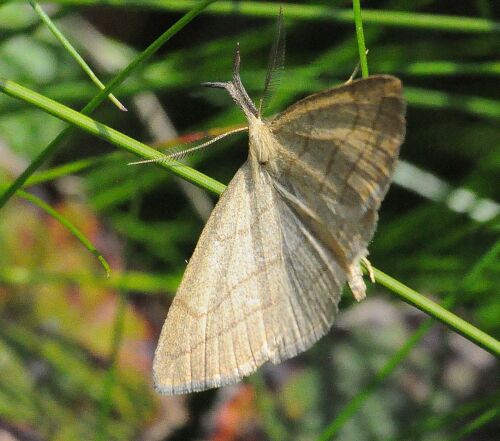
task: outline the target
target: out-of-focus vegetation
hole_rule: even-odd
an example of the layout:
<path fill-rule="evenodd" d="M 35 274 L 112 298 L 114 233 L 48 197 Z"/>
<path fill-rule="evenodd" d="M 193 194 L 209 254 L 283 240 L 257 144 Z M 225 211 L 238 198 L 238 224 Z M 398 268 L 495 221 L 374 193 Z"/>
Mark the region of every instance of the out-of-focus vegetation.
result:
<path fill-rule="evenodd" d="M 51 206 L 100 251 L 113 270 L 108 280 L 97 258 L 58 221 L 17 192 L 0 211 L 0 439 L 39 440 L 311 440 L 332 438 L 346 440 L 495 440 L 498 435 L 498 365 L 495 357 L 408 306 L 378 285 L 370 285 L 368 299 L 355 305 L 347 289 L 341 305 L 342 312 L 331 333 L 306 353 L 280 366 L 266 366 L 242 385 L 183 397 L 159 397 L 151 386 L 151 361 L 158 334 L 184 268 L 215 198 L 153 165 L 127 166 L 135 157 L 75 129 L 24 187 Z M 395 181 L 383 205 L 378 231 L 370 248 L 372 264 L 441 304 L 446 301 L 454 312 L 495 338 L 500 334 L 499 265 L 500 74 L 498 5 L 482 0 L 469 2 L 391 0 L 362 2 L 370 73 L 391 73 L 403 79 L 408 106 L 408 128 Z M 229 80 L 235 42 L 241 42 L 243 82 L 256 102 L 260 96 L 279 3 L 218 1 L 186 25 L 113 93 L 130 111 L 122 112 L 106 100 L 93 117 L 155 148 L 199 139 L 207 130 L 220 133 L 245 121 L 226 93 L 201 88 L 199 82 Z M 105 84 L 199 1 L 63 1 L 42 4 L 45 11 Z M 283 2 L 288 51 L 285 71 L 266 112 L 271 116 L 302 96 L 346 81 L 357 62 L 358 49 L 349 1 Z M 68 52 L 40 20 L 28 1 L 0 1 L 0 75 L 78 110 L 99 92 Z M 2 94 L 0 98 L 0 195 L 67 125 L 58 119 Z M 226 184 L 246 156 L 246 136 L 238 135 L 187 159 L 187 164 Z"/>

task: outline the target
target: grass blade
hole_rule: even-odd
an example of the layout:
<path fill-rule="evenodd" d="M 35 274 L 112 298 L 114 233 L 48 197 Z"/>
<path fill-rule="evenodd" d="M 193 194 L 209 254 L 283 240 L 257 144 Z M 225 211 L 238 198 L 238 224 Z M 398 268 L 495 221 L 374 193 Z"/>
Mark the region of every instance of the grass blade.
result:
<path fill-rule="evenodd" d="M 83 130 L 109 142 L 114 145 L 124 149 L 144 159 L 158 159 L 158 151 L 128 136 L 85 115 L 22 86 L 12 81 L 0 78 L 0 90 L 9 95 L 30 104 L 75 126 Z M 167 162 L 159 162 L 157 165 L 165 168 L 174 174 L 185 179 L 190 182 L 215 194 L 221 194 L 225 187 L 224 185 L 196 170 L 174 160 L 170 160 Z"/>
<path fill-rule="evenodd" d="M 111 272 L 109 264 L 100 252 L 96 249 L 88 238 L 68 219 L 49 205 L 39 198 L 22 190 L 18 190 L 17 195 L 22 198 L 32 203 L 40 208 L 56 220 L 62 225 L 86 247 L 98 260 L 106 272 L 106 277 L 109 278 Z"/>
<path fill-rule="evenodd" d="M 471 324 L 457 316 L 443 307 L 420 294 L 393 278 L 381 271 L 374 268 L 375 278 L 378 283 L 387 288 L 402 300 L 411 305 L 416 307 L 428 315 L 438 320 L 453 330 L 497 357 L 500 357 L 500 342 L 493 337 L 480 330 Z"/>
<path fill-rule="evenodd" d="M 83 114 L 91 114 L 106 98 L 109 94 L 134 72 L 138 71 L 145 63 L 153 55 L 172 37 L 189 23 L 198 15 L 210 4 L 216 0 L 205 0 L 198 3 L 187 13 L 159 37 L 130 63 L 130 64 L 111 80 L 111 82 L 84 107 L 82 111 Z M 52 156 L 59 146 L 62 141 L 67 137 L 71 130 L 71 127 L 61 132 L 29 165 L 0 197 L 0 209 L 4 206 L 9 199 L 14 195 L 17 190 L 21 188 L 26 181 L 46 160 Z"/>
<path fill-rule="evenodd" d="M 359 57 L 362 77 L 365 78 L 369 76 L 368 64 L 367 61 L 365 39 L 364 35 L 362 18 L 361 13 L 361 9 L 360 0 L 353 0 L 353 9 L 355 26 L 356 32 L 356 36 L 358 44 Z"/>
<path fill-rule="evenodd" d="M 44 11 L 40 5 L 34 0 L 28 0 L 32 7 L 41 19 L 56 38 L 81 67 L 95 85 L 101 90 L 105 89 L 105 85 L 103 84 L 85 61 L 69 41 L 56 26 L 49 16 Z M 116 107 L 122 111 L 127 111 L 126 107 L 112 94 L 108 94 L 108 98 L 116 105 Z"/>

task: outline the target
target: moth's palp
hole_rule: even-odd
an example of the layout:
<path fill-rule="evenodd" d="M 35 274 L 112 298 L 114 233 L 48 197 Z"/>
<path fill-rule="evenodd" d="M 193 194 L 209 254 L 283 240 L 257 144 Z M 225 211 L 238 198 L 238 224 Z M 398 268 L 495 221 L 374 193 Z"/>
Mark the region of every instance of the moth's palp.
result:
<path fill-rule="evenodd" d="M 242 109 L 247 116 L 253 115 L 251 116 L 258 118 L 259 114 L 257 109 L 253 102 L 246 91 L 241 81 L 240 74 L 239 75 L 241 56 L 240 58 L 239 43 L 237 43 L 234 55 L 233 66 L 233 77 L 231 82 L 205 82 L 201 84 L 206 87 L 219 88 L 226 89 L 233 99 Z"/>

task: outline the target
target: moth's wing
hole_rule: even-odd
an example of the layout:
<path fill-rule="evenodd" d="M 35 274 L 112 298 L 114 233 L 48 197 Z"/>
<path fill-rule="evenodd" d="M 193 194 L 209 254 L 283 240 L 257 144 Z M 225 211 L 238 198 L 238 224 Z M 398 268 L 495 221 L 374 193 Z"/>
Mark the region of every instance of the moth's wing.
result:
<path fill-rule="evenodd" d="M 293 356 L 307 348 L 329 329 L 337 309 L 341 289 L 334 273 L 340 269 L 331 266 L 328 250 L 308 233 L 293 212 L 283 219 L 289 207 L 279 207 L 276 193 L 268 173 L 245 164 L 236 174 L 216 206 L 203 231 L 169 311 L 158 344 L 153 365 L 154 383 L 159 392 L 170 394 L 193 392 L 236 382 L 253 371 L 267 360 L 275 363 Z"/>
<path fill-rule="evenodd" d="M 311 232 L 332 250 L 338 262 L 345 271 L 350 285 L 356 297 L 363 298 L 365 289 L 359 266 L 359 260 L 367 254 L 366 248 L 374 233 L 378 217 L 377 211 L 388 189 L 405 131 L 405 106 L 400 79 L 390 76 L 375 76 L 358 80 L 339 87 L 310 96 L 296 103 L 280 114 L 271 123 L 271 129 L 279 144 L 273 175 L 275 179 L 277 188 L 287 202 L 309 227 Z"/>

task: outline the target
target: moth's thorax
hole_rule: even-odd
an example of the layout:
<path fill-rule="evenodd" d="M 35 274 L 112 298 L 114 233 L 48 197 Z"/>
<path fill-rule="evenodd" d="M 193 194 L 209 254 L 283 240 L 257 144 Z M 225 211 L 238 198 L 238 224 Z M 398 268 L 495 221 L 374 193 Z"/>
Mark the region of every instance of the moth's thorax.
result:
<path fill-rule="evenodd" d="M 274 159 L 276 155 L 276 147 L 277 141 L 271 131 L 268 123 L 257 117 L 251 115 L 248 117 L 249 129 L 249 152 L 250 158 L 254 159 L 263 166 Z"/>

